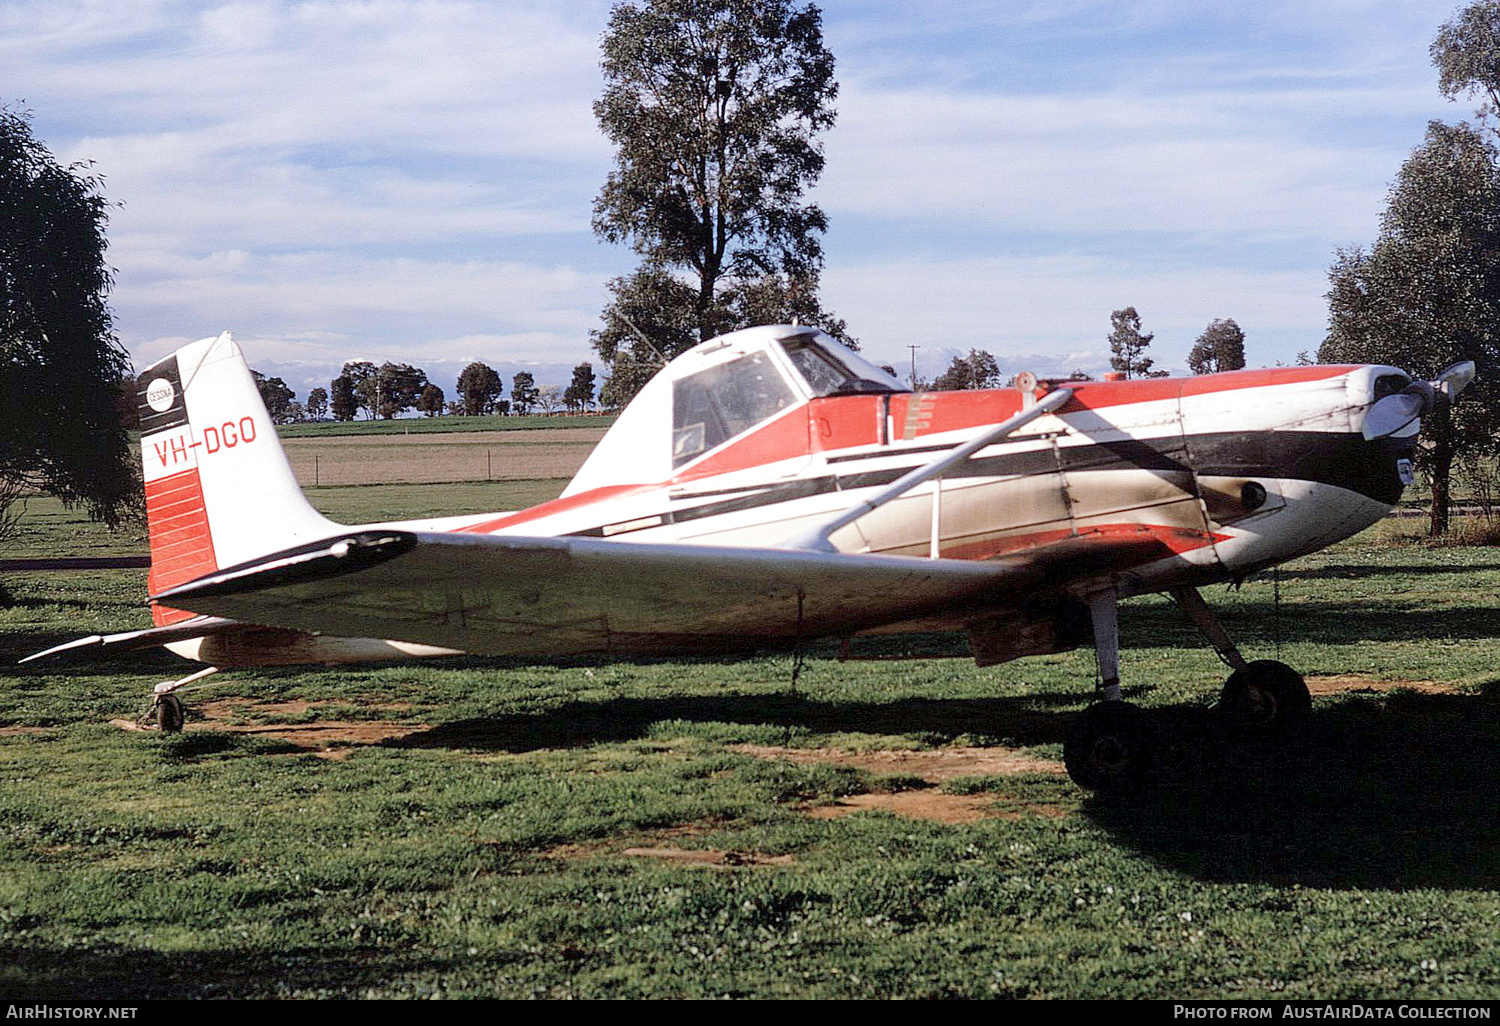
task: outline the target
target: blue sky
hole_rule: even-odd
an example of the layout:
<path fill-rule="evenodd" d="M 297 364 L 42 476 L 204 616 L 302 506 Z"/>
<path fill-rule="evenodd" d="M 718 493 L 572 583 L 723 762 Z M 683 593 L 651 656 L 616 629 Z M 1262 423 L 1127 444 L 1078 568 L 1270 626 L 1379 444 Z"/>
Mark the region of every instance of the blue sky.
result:
<path fill-rule="evenodd" d="M 929 375 L 968 348 L 990 349 L 1008 370 L 1104 370 L 1111 310 L 1135 305 L 1161 365 L 1181 369 L 1194 339 L 1214 317 L 1232 317 L 1245 329 L 1250 366 L 1289 362 L 1323 338 L 1327 270 L 1336 248 L 1372 240 L 1391 179 L 1432 118 L 1458 121 L 1471 111 L 1439 96 L 1427 46 L 1458 5 L 1450 0 L 1269 0 L 1255 6 L 1162 0 L 968 3 L 835 0 L 823 5 L 825 41 L 838 60 L 839 122 L 825 137 L 827 169 L 815 197 L 829 214 L 823 299 L 874 357 L 906 367 L 911 344 Z M 633 267 L 633 254 L 592 237 L 590 209 L 613 157 L 591 117 L 608 2 L 171 2 L 167 0 L 0 0 L 0 102 L 32 110 L 34 130 L 62 161 L 92 160 L 116 208 L 110 230 L 117 330 L 140 368 L 194 338 L 233 329 L 257 368 L 284 376 L 302 397 L 351 357 L 414 362 L 447 390 L 469 359 L 563 383 L 570 366 L 587 358 L 608 279 Z"/>

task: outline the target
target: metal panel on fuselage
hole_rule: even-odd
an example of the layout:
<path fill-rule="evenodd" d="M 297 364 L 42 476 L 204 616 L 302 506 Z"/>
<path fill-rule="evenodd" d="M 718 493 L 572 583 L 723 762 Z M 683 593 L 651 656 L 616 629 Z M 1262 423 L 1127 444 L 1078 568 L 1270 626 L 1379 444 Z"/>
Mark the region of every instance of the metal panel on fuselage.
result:
<path fill-rule="evenodd" d="M 1037 422 L 1034 430 L 984 449 L 938 484 L 925 486 L 860 520 L 859 527 L 872 551 L 921 556 L 930 552 L 932 506 L 937 492 L 941 555 L 952 558 L 982 559 L 1058 540 L 1081 531 L 1109 531 L 1149 527 L 1178 552 L 1207 551 L 1188 560 L 1212 563 L 1211 542 L 1187 457 L 1176 399 L 1171 395 L 1142 402 L 1115 402 L 1098 411 L 1087 408 Z M 940 394 L 928 400 L 892 399 L 891 434 L 897 438 L 915 422 L 913 443 L 893 445 L 893 458 L 904 454 L 903 468 L 913 465 L 916 451 L 932 452 L 934 438 L 923 429 L 948 427 L 958 420 L 972 421 L 977 428 L 1019 409 L 1020 393 L 1009 391 Z M 844 488 L 884 484 L 894 472 L 864 459 L 839 478 Z M 940 437 L 951 446 L 972 431 L 945 431 Z"/>
<path fill-rule="evenodd" d="M 1206 527 L 1176 398 L 1172 397 L 1086 409 L 1067 415 L 1068 433 L 1060 439 L 1059 461 L 1068 482 L 1075 525 L 1080 529 L 1139 524 L 1203 534 Z"/>
<path fill-rule="evenodd" d="M 1063 415 L 1039 419 L 1026 433 L 1002 440 L 951 471 L 940 485 L 924 484 L 833 535 L 841 550 L 924 556 L 931 552 L 933 496 L 940 486 L 940 552 L 950 558 L 982 559 L 1043 544 L 1080 532 L 1131 535 L 1149 529 L 1174 555 L 1129 575 L 1131 591 L 1231 575 L 1215 545 L 1232 542 L 1238 556 L 1247 542 L 1275 542 L 1260 526 L 1287 506 L 1265 442 L 1287 426 L 1298 432 L 1348 433 L 1349 415 L 1333 410 L 1343 377 L 1324 368 L 1322 379 L 1291 378 L 1291 372 L 1242 372 L 1232 386 L 1220 378 L 1088 383 Z M 485 527 L 504 533 L 582 534 L 631 541 L 671 540 L 713 545 L 775 546 L 867 497 L 1021 408 L 1022 394 L 1009 390 L 822 398 L 800 407 L 693 463 L 663 484 L 623 486 L 576 495 Z M 1244 485 L 1253 480 L 1267 491 L 1263 502 L 1246 503 Z M 1264 544 L 1252 544 L 1256 561 L 1265 557 Z"/>
<path fill-rule="evenodd" d="M 940 551 L 948 558 L 981 559 L 1054 541 L 1078 531 L 1145 525 L 1190 536 L 1181 549 L 1205 545 L 1205 524 L 1186 457 L 1175 397 L 1142 403 L 1116 403 L 1101 413 L 1087 409 L 1036 423 L 1038 428 L 985 449 L 937 485 L 924 485 L 872 512 L 832 538 L 844 550 L 923 556 L 930 552 L 934 493 L 940 489 Z M 1019 409 L 1022 396 L 1012 389 L 912 396 L 830 398 L 812 403 L 809 424 L 811 463 L 798 458 L 701 475 L 670 487 L 671 507 L 667 520 L 628 522 L 642 541 L 667 529 L 679 540 L 705 544 L 772 545 L 850 505 Z"/>
<path fill-rule="evenodd" d="M 1009 548 L 1024 547 L 1025 538 L 1069 532 L 1071 517 L 1065 484 L 1058 470 L 1054 438 L 1048 435 L 1004 442 L 982 451 L 946 478 L 922 486 L 867 515 L 856 524 L 871 552 L 925 557 L 930 553 L 934 494 L 939 504 L 939 548 L 944 557 L 982 559 Z M 851 492 L 883 485 L 933 458 L 933 452 L 910 453 L 897 449 L 887 458 L 845 464 L 839 475 L 840 487 Z M 968 433 L 946 436 L 944 449 L 963 443 Z"/>
<path fill-rule="evenodd" d="M 948 558 L 985 559 L 1007 549 L 1027 547 L 1030 538 L 1066 535 L 1071 529 L 1066 485 L 1058 473 L 1055 436 L 1062 425 L 1048 416 L 1024 431 L 985 449 L 935 482 L 923 485 L 863 518 L 848 531 L 857 529 L 869 551 L 924 557 L 932 551 L 933 503 L 938 505 L 939 552 Z M 897 395 L 887 397 L 884 434 L 890 443 L 879 453 L 830 456 L 841 488 L 848 491 L 883 486 L 968 440 L 974 433 L 1020 412 L 1023 398 L 1015 389 Z M 842 545 L 845 540 L 837 533 L 833 541 Z"/>

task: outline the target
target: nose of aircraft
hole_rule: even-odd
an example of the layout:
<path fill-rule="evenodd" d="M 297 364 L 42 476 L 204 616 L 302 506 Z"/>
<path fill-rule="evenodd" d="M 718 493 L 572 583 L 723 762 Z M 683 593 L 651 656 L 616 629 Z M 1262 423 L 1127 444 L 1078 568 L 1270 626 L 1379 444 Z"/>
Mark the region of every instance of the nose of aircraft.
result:
<path fill-rule="evenodd" d="M 1363 422 L 1362 433 L 1367 440 L 1392 437 L 1399 438 L 1415 435 L 1421 426 L 1421 418 L 1430 412 L 1438 402 L 1452 403 L 1475 376 L 1475 364 L 1469 360 L 1449 366 L 1432 381 L 1414 381 L 1403 390 L 1377 400 L 1370 407 Z"/>

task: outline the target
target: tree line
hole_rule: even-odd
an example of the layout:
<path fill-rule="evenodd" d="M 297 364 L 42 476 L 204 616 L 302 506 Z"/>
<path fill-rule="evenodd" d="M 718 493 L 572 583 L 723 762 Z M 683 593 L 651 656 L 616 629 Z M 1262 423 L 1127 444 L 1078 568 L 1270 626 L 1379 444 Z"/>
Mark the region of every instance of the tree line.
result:
<path fill-rule="evenodd" d="M 1154 359 L 1145 355 L 1156 335 L 1143 332 L 1141 317 L 1133 306 L 1111 313 L 1112 332 L 1105 338 L 1110 347 L 1112 371 L 1125 378 L 1164 377 L 1167 371 L 1154 369 Z M 1188 367 L 1194 375 L 1242 369 L 1245 365 L 1245 334 L 1233 319 L 1214 319 L 1198 337 L 1189 354 Z M 915 388 L 941 390 L 987 389 L 1000 387 L 1006 382 L 995 356 L 983 349 L 971 349 L 967 355 L 955 356 L 942 374 L 930 382 L 918 379 L 912 383 Z M 1091 380 L 1091 376 L 1077 368 L 1067 380 Z"/>
<path fill-rule="evenodd" d="M 455 400 L 447 400 L 443 389 L 429 381 L 424 371 L 406 363 L 349 361 L 327 389 L 313 388 L 302 403 L 283 379 L 252 372 L 272 420 L 277 424 L 324 420 L 391 419 L 413 409 L 429 417 L 526 414 L 535 409 L 545 413 L 589 410 L 596 402 L 597 381 L 590 361 L 575 366 L 569 386 L 536 385 L 532 373 L 521 371 L 512 378 L 511 397 L 506 400 L 501 375 L 481 361 L 470 362 L 457 378 Z M 1112 369 L 1127 378 L 1164 376 L 1167 372 L 1153 369 L 1153 359 L 1145 354 L 1156 335 L 1143 332 L 1141 318 L 1133 306 L 1112 312 L 1109 342 Z M 1193 374 L 1205 374 L 1245 367 L 1244 333 L 1233 319 L 1214 319 L 1194 343 L 1187 362 Z M 946 370 L 932 381 L 918 380 L 916 386 L 923 389 L 952 390 L 997 388 L 1005 382 L 994 354 L 975 348 L 964 356 L 955 356 Z M 600 401 L 607 406 L 613 393 L 607 380 Z M 1070 380 L 1089 380 L 1090 375 L 1075 369 Z"/>
<path fill-rule="evenodd" d="M 339 375 L 331 380 L 329 388 L 312 388 L 304 402 L 297 401 L 294 391 L 279 377 L 270 377 L 251 371 L 274 424 L 327 420 L 392 419 L 412 409 L 428 417 L 453 416 L 525 415 L 535 410 L 549 414 L 563 409 L 574 412 L 589 410 L 596 402 L 596 378 L 590 361 L 575 366 L 569 386 L 537 385 L 531 372 L 519 371 L 512 378 L 510 399 L 504 398 L 504 386 L 500 374 L 481 361 L 471 362 L 460 374 L 456 384 L 456 399 L 448 400 L 443 389 L 429 380 L 424 370 L 405 363 L 386 362 L 378 367 L 370 361 L 346 361 Z"/>

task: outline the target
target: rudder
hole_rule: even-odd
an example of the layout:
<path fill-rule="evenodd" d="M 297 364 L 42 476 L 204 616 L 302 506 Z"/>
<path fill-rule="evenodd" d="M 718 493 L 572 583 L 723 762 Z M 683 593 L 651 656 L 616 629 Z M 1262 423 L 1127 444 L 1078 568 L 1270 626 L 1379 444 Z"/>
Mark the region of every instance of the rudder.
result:
<path fill-rule="evenodd" d="M 142 463 L 152 564 L 147 583 L 151 594 L 243 562 L 339 531 L 339 527 L 311 508 L 298 485 L 242 353 L 228 332 L 187 345 L 138 375 Z M 159 625 L 175 623 L 194 614 L 153 604 L 153 620 Z"/>

